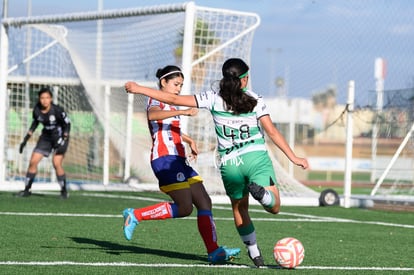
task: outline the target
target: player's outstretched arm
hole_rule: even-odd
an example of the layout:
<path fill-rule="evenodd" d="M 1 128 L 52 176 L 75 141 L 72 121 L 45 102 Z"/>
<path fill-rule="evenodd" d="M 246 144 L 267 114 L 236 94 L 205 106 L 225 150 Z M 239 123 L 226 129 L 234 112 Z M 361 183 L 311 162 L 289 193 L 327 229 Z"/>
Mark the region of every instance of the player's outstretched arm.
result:
<path fill-rule="evenodd" d="M 275 145 L 295 164 L 303 168 L 303 169 L 307 169 L 309 166 L 308 162 L 306 158 L 297 157 L 296 155 L 291 148 L 284 137 L 279 131 L 273 124 L 271 118 L 267 115 L 260 118 L 260 122 L 262 126 Z"/>
<path fill-rule="evenodd" d="M 195 97 L 192 95 L 179 95 L 168 93 L 161 92 L 158 90 L 153 89 L 148 87 L 142 86 L 134 82 L 127 82 L 125 85 L 125 89 L 127 93 L 142 94 L 168 104 L 173 105 L 192 107 L 197 107 L 197 103 Z"/>
<path fill-rule="evenodd" d="M 199 110 L 195 108 L 191 108 L 183 110 L 162 110 L 158 107 L 151 107 L 148 111 L 148 119 L 151 120 L 161 120 L 177 116 L 185 115 L 186 116 L 195 116 Z"/>

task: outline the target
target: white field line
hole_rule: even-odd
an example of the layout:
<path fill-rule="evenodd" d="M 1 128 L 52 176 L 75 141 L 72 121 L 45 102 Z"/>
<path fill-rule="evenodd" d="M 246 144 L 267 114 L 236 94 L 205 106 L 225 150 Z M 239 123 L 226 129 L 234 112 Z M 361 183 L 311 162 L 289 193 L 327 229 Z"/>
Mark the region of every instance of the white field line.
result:
<path fill-rule="evenodd" d="M 89 214 L 67 213 L 42 213 L 20 212 L 0 212 L 0 215 L 21 216 L 42 216 L 47 217 L 45 216 L 68 217 L 83 217 L 87 218 L 91 217 L 98 218 L 122 218 L 122 215 L 98 214 Z M 265 218 L 256 218 L 253 220 L 262 221 L 269 221 L 276 222 L 274 221 L 296 222 L 332 222 L 322 219 L 299 218 L 293 219 L 287 219 Z M 214 217 L 215 220 L 233 221 L 233 218 Z M 196 220 L 196 217 L 184 217 L 180 219 Z"/>
<path fill-rule="evenodd" d="M 120 218 L 123 216 L 121 215 L 98 214 L 88 214 L 84 213 L 80 214 L 74 213 L 44 213 L 24 212 L 0 212 L 0 215 L 7 215 L 26 216 L 47 216 L 66 217 L 85 217 L 104 218 Z"/>
<path fill-rule="evenodd" d="M 149 264 L 139 263 L 117 262 L 77 262 L 67 261 L 45 262 L 40 262 L 30 261 L 26 262 L 10 261 L 0 261 L 0 266 L 10 265 L 43 266 L 107 266 L 130 267 L 149 267 L 192 268 L 196 267 L 205 268 L 223 268 L 236 269 L 255 268 L 247 265 L 219 265 L 197 264 Z M 253 220 L 276 222 L 280 221 L 289 222 L 345 222 L 367 224 L 373 224 L 398 227 L 410 228 L 414 228 L 414 225 L 395 224 L 391 223 L 377 222 L 370 222 L 345 219 L 341 219 L 330 217 L 324 217 L 312 215 L 307 215 L 296 213 L 281 212 L 279 215 L 292 216 L 299 218 L 289 218 L 285 219 L 275 218 L 256 218 Z M 338 270 L 385 271 L 414 271 L 414 268 L 388 267 L 357 267 L 345 266 L 341 267 L 331 266 L 300 266 L 295 269 L 308 270 Z M 6 212 L 0 212 L 0 215 L 40 216 L 76 217 L 120 218 L 122 218 L 122 215 L 94 214 L 60 213 L 40 213 Z M 90 193 L 83 196 L 89 196 L 113 198 L 153 201 L 161 201 L 158 199 L 133 196 L 125 196 L 105 194 L 96 194 Z M 215 206 L 214 208 L 231 211 L 230 207 Z M 234 220 L 231 218 L 225 218 L 215 217 L 216 220 Z M 266 269 L 280 269 L 280 267 L 274 266 L 267 266 Z M 264 210 L 251 209 L 250 212 L 263 212 Z M 196 219 L 196 217 L 187 217 L 186 219 Z"/>
<path fill-rule="evenodd" d="M 372 221 L 361 221 L 346 219 L 339 219 L 327 217 L 323 217 L 313 216 L 313 218 L 309 215 L 302 215 L 306 217 L 302 218 L 252 218 L 256 221 L 271 222 L 329 222 L 365 224 L 382 225 L 382 226 L 397 227 L 405 228 L 414 229 L 414 225 L 400 224 L 389 223 Z M 87 218 L 91 217 L 98 218 L 122 218 L 122 215 L 101 214 L 73 213 L 42 213 L 20 212 L 0 212 L 0 215 L 30 216 L 45 216 L 68 217 L 82 217 Z M 232 221 L 234 218 L 226 218 L 214 216 L 214 220 Z M 197 217 L 184 217 L 183 219 L 195 220 Z M 292 213 L 281 213 L 278 215 L 288 215 Z M 296 214 L 293 216 L 298 216 L 301 214 Z"/>
<path fill-rule="evenodd" d="M 377 221 L 362 221 L 349 219 L 345 219 L 332 217 L 328 217 L 312 215 L 296 213 L 280 212 L 279 215 L 302 217 L 301 221 L 318 222 L 336 222 L 349 223 L 366 224 L 381 225 L 383 226 L 398 227 L 414 229 L 414 225 L 403 224 L 389 223 Z M 254 220 L 265 221 L 290 221 L 294 219 L 267 218 L 254 218 Z M 228 207 L 222 207 L 216 206 L 213 208 L 227 210 L 225 209 L 232 210 Z M 253 209 L 249 209 L 250 212 L 263 212 L 264 210 Z"/>
<path fill-rule="evenodd" d="M 315 222 L 340 222 L 349 223 L 370 224 L 386 226 L 395 227 L 410 228 L 414 229 L 414 225 L 400 224 L 382 222 L 374 221 L 361 221 L 348 219 L 344 219 L 332 217 L 327 217 L 311 215 L 295 213 L 281 212 L 277 216 L 281 215 L 301 217 L 301 219 L 291 219 L 269 218 L 254 218 L 254 220 L 265 221 L 289 221 L 296 222 L 300 221 Z M 104 197 L 111 198 L 134 199 L 138 200 L 155 201 L 161 201 L 158 199 L 150 198 L 135 196 L 128 196 L 107 194 L 95 193 L 88 193 L 82 195 L 87 196 Z M 227 210 L 231 211 L 231 207 L 214 206 L 214 208 L 223 210 Z M 262 212 L 265 210 L 250 209 L 249 212 Z M 213 218 L 217 220 L 221 220 L 218 216 Z"/>
<path fill-rule="evenodd" d="M 289 219 L 273 218 L 253 218 L 258 221 L 281 222 L 334 222 L 362 224 L 368 224 L 395 227 L 414 229 L 414 225 L 390 223 L 375 221 L 363 221 L 348 219 L 336 218 L 296 213 L 280 212 L 277 216 L 289 216 L 300 217 L 295 219 L 287 218 Z M 0 212 L 0 215 L 10 215 L 33 216 L 48 216 L 71 217 L 89 217 L 112 218 L 119 218 L 123 215 L 90 214 L 62 213 L 34 213 L 12 212 Z M 115 195 L 111 194 L 93 193 L 85 193 L 81 196 L 94 197 L 99 197 L 119 199 L 125 199 L 149 201 L 154 201 L 159 202 L 161 199 L 136 196 Z M 227 210 L 231 211 L 231 207 L 219 206 L 215 205 L 215 209 Z M 233 218 L 222 218 L 215 216 L 214 220 L 233 220 Z M 251 209 L 248 211 L 261 213 L 265 210 L 257 209 Z M 195 217 L 187 217 L 183 219 L 195 219 Z"/>
<path fill-rule="evenodd" d="M 67 261 L 45 262 L 27 261 L 29 262 L 9 261 L 0 262 L 0 265 L 8 265 L 12 266 L 16 265 L 21 266 L 21 265 L 32 266 L 93 266 L 100 267 L 104 266 L 131 267 L 154 267 L 187 268 L 192 268 L 196 267 L 205 268 L 218 268 L 241 269 L 252 268 L 256 269 L 255 267 L 246 265 L 220 265 L 198 264 L 148 264 L 140 263 L 118 262 L 79 262 Z M 414 271 L 414 268 L 390 267 L 357 267 L 345 266 L 341 267 L 333 266 L 300 266 L 295 269 L 320 270 L 360 270 L 369 271 L 373 270 L 384 271 Z M 260 269 L 280 269 L 280 267 L 276 266 L 265 266 Z"/>

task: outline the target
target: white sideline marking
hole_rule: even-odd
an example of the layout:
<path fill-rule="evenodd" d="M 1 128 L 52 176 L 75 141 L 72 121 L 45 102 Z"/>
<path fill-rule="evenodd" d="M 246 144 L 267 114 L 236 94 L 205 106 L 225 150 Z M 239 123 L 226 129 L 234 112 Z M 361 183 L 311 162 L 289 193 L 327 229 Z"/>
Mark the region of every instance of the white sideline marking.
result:
<path fill-rule="evenodd" d="M 231 268 L 235 269 L 256 268 L 251 266 L 245 265 L 220 265 L 198 264 L 150 264 L 140 263 L 118 262 L 99 262 L 101 263 L 88 262 L 58 261 L 54 262 L 38 262 L 34 261 L 26 262 L 8 261 L 0 262 L 0 265 L 19 265 L 42 266 L 62 266 L 66 265 L 77 266 L 107 266 L 130 267 L 168 267 L 175 268 L 173 267 L 190 268 L 194 267 L 213 268 Z M 299 269 L 332 270 L 368 270 L 391 271 L 414 271 L 414 268 L 388 267 L 349 267 L 327 266 L 300 266 L 295 269 Z M 280 269 L 280 267 L 274 266 L 265 266 L 260 269 Z"/>
<path fill-rule="evenodd" d="M 22 212 L 0 212 L 0 215 L 7 215 L 26 216 L 47 216 L 66 217 L 91 217 L 110 218 L 118 218 L 122 217 L 122 215 L 118 215 L 100 214 L 86 214 L 66 213 L 40 213 Z"/>
<path fill-rule="evenodd" d="M 410 228 L 414 229 L 414 225 L 402 224 L 390 223 L 374 221 L 360 221 L 356 220 L 339 218 L 318 216 L 305 214 L 294 213 L 284 212 L 280 212 L 278 215 L 294 216 L 307 218 L 309 219 L 299 219 L 299 221 L 322 222 L 339 222 L 348 223 L 369 224 L 380 225 L 394 227 Z M 266 221 L 293 221 L 293 219 L 288 219 L 268 218 L 253 218 L 253 220 Z M 225 207 L 215 206 L 214 208 L 226 210 L 227 209 L 231 210 L 231 208 Z M 263 210 L 249 209 L 249 212 L 263 212 Z"/>
<path fill-rule="evenodd" d="M 254 218 L 254 220 L 265 221 L 289 221 L 296 222 L 300 221 L 309 222 L 338 222 L 351 223 L 370 224 L 387 226 L 394 227 L 410 228 L 414 229 L 414 225 L 401 224 L 389 223 L 374 221 L 361 221 L 348 219 L 344 219 L 332 217 L 324 217 L 312 215 L 285 212 L 281 212 L 277 215 L 295 216 L 304 218 L 308 219 L 291 219 L 269 218 Z M 85 196 L 104 197 L 113 198 L 134 199 L 150 201 L 161 201 L 158 199 L 150 198 L 135 196 L 113 195 L 109 194 L 93 193 L 86 194 L 81 194 Z M 214 206 L 214 208 L 223 210 L 227 210 L 231 211 L 231 207 Z M 263 212 L 263 210 L 253 209 L 249 209 L 250 212 Z M 228 220 L 224 218 L 214 217 L 215 220 Z M 232 218 L 229 219 L 232 220 Z"/>
<path fill-rule="evenodd" d="M 21 212 L 0 212 L 0 215 L 4 215 L 27 216 L 45 216 L 68 217 L 85 217 L 106 218 L 122 218 L 122 215 L 99 214 L 87 214 L 65 213 L 41 213 Z M 322 219 L 311 219 L 307 218 L 301 219 L 300 218 L 296 219 L 287 219 L 265 218 L 257 218 L 254 220 L 261 221 L 275 221 L 298 222 L 332 222 Z M 214 217 L 215 220 L 233 221 L 233 218 Z M 196 217 L 183 217 L 182 219 L 196 220 Z"/>
<path fill-rule="evenodd" d="M 286 219 L 280 218 L 255 218 L 252 220 L 258 221 L 281 222 L 336 222 L 349 223 L 368 224 L 381 225 L 385 226 L 407 228 L 414 229 L 414 225 L 400 224 L 389 223 L 381 222 L 365 221 L 361 221 L 346 219 L 341 219 L 329 217 L 321 217 L 309 215 L 304 215 L 292 213 L 280 213 L 280 215 L 305 216 L 305 218 Z M 0 215 L 32 216 L 45 216 L 68 217 L 85 217 L 108 218 L 122 218 L 122 215 L 100 214 L 93 214 L 61 213 L 42 213 L 20 212 L 0 212 Z M 234 219 L 232 218 L 213 217 L 216 220 L 232 221 Z M 197 217 L 185 217 L 180 219 L 186 219 L 195 220 Z M 222 209 L 221 207 L 216 207 Z"/>
<path fill-rule="evenodd" d="M 386 271 L 413 271 L 414 269 L 414 268 L 410 268 L 392 267 L 341 267 L 335 266 L 337 267 L 323 266 L 300 266 L 295 269 L 307 269 L 326 270 L 368 270 L 373 271 L 371 270 Z"/>
<path fill-rule="evenodd" d="M 7 261 L 5 262 L 0 262 L 0 265 L 28 265 L 51 266 L 73 265 L 82 266 L 110 266 L 133 267 L 215 267 L 238 268 L 250 268 L 246 265 L 220 265 L 198 264 L 150 264 L 140 263 L 118 262 L 76 262 L 68 261 L 46 262 L 37 262 L 33 261 L 27 262 Z"/>
<path fill-rule="evenodd" d="M 220 265 L 198 264 L 150 264 L 140 263 L 118 262 L 84 262 L 62 261 L 42 262 L 30 261 L 26 262 L 10 261 L 0 261 L 0 266 L 12 266 L 16 265 L 37 266 L 98 266 L 139 267 L 150 267 L 191 268 L 195 267 L 208 268 L 224 268 L 237 269 L 256 268 L 248 265 Z M 295 213 L 281 212 L 278 216 L 287 216 L 298 217 L 293 219 L 267 218 L 254 218 L 254 220 L 276 222 L 280 221 L 289 222 L 336 222 L 351 223 L 370 224 L 408 228 L 414 228 L 414 225 L 399 224 L 379 222 L 364 221 L 360 221 L 348 219 L 342 219 L 331 217 L 327 217 Z M 389 271 L 414 271 L 414 268 L 390 267 L 367 267 L 337 266 L 300 266 L 295 269 L 306 270 L 334 270 Z M 0 212 L 0 215 L 40 216 L 78 217 L 118 218 L 122 218 L 122 215 L 94 214 L 64 213 L 34 213 L 12 212 Z M 90 193 L 82 195 L 85 196 L 132 199 L 136 200 L 155 201 L 159 202 L 161 199 L 132 196 L 113 195 L 109 194 Z M 227 210 L 231 211 L 231 207 L 214 206 L 215 209 Z M 228 220 L 232 222 L 233 218 L 225 218 L 215 217 L 216 220 Z M 262 213 L 265 210 L 259 209 L 250 209 L 251 212 L 258 212 Z M 264 269 L 278 269 L 281 267 L 272 266 L 268 266 Z M 196 219 L 196 217 L 187 217 L 183 219 Z"/>
<path fill-rule="evenodd" d="M 253 220 L 261 221 L 282 222 L 338 222 L 347 223 L 368 224 L 379 225 L 393 227 L 398 227 L 405 228 L 414 229 L 414 225 L 402 224 L 389 223 L 376 221 L 361 221 L 349 219 L 345 219 L 332 217 L 326 217 L 313 215 L 294 213 L 285 212 L 281 212 L 277 215 L 279 216 L 283 215 L 288 216 L 302 217 L 295 219 L 267 218 L 254 218 Z M 0 215 L 43 216 L 75 217 L 90 217 L 113 218 L 118 218 L 123 216 L 121 215 L 92 214 L 61 213 L 34 213 L 12 212 L 0 212 Z M 152 198 L 136 196 L 115 195 L 111 194 L 93 193 L 89 193 L 82 194 L 82 196 L 91 197 L 100 197 L 122 199 L 127 199 L 149 201 L 154 201 L 158 202 L 162 200 L 156 198 Z M 231 211 L 231 207 L 217 206 L 217 205 L 213 207 L 216 209 L 227 210 Z M 250 209 L 249 212 L 256 212 L 261 213 L 265 210 L 259 209 Z M 214 219 L 217 220 L 233 220 L 233 218 L 221 218 L 215 216 Z M 185 217 L 184 219 L 195 219 L 195 217 Z"/>

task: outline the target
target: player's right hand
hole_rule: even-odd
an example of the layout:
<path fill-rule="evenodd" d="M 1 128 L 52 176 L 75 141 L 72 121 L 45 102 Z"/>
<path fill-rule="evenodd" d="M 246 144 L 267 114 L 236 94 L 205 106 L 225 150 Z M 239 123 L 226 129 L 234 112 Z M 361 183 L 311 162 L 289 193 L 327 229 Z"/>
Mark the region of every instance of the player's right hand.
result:
<path fill-rule="evenodd" d="M 26 144 L 26 143 L 24 140 L 20 145 L 19 149 L 19 153 L 22 154 L 24 148 Z"/>
<path fill-rule="evenodd" d="M 29 140 L 30 136 L 28 133 L 24 138 L 20 145 L 19 150 L 20 155 L 23 151 L 24 147 L 25 147 L 28 140 Z"/>

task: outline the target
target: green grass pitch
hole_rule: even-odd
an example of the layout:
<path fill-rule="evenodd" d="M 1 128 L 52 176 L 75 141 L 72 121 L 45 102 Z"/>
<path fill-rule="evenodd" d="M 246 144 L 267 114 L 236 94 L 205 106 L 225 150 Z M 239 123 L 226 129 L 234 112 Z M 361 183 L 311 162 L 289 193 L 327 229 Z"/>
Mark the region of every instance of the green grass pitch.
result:
<path fill-rule="evenodd" d="M 60 200 L 57 192 L 35 194 L 28 198 L 19 198 L 8 192 L 0 192 L 0 273 L 6 274 L 214 274 L 311 274 L 414 274 L 414 221 L 413 214 L 408 212 L 388 212 L 354 208 L 346 209 L 339 207 L 282 207 L 280 215 L 271 215 L 258 206 L 251 206 L 251 213 L 256 229 L 259 244 L 268 267 L 260 270 L 254 269 L 234 226 L 230 206 L 215 204 L 213 209 L 220 245 L 242 248 L 242 255 L 225 265 L 211 266 L 207 263 L 205 249 L 197 230 L 195 211 L 189 218 L 158 221 L 145 221 L 139 224 L 131 241 L 125 241 L 122 231 L 122 210 L 128 207 L 139 208 L 168 198 L 165 194 L 158 193 L 71 192 L 68 200 Z M 276 241 L 289 236 L 299 239 L 305 247 L 305 260 L 296 270 L 286 270 L 278 269 L 273 259 L 273 247 Z"/>

